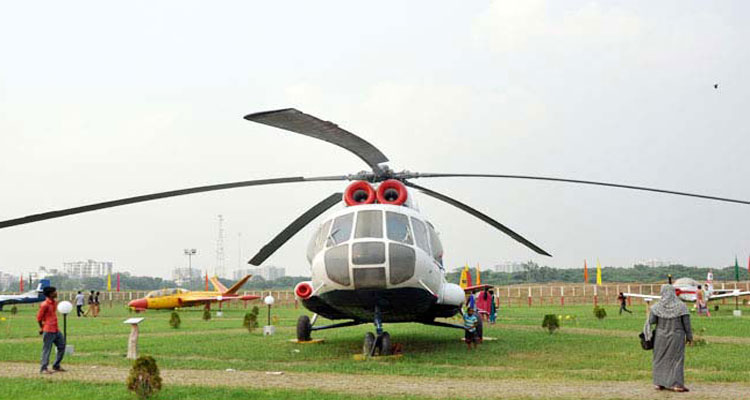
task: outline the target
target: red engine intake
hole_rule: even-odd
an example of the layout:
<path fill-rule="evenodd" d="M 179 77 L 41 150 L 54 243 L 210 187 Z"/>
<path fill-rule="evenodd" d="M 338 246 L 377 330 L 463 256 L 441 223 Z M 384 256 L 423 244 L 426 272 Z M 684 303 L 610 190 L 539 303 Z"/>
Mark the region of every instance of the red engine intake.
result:
<path fill-rule="evenodd" d="M 371 204 L 375 202 L 376 196 L 375 191 L 369 183 L 365 181 L 355 181 L 346 188 L 344 195 L 344 200 L 347 206 L 351 206 L 365 204 Z"/>
<path fill-rule="evenodd" d="M 313 291 L 312 285 L 308 282 L 301 282 L 296 285 L 294 291 L 295 295 L 299 298 L 303 300 L 307 299 L 312 295 Z"/>
<path fill-rule="evenodd" d="M 392 179 L 384 181 L 380 184 L 377 190 L 377 201 L 382 204 L 399 205 L 403 205 L 406 201 L 408 197 L 408 191 L 404 184 L 397 180 Z"/>

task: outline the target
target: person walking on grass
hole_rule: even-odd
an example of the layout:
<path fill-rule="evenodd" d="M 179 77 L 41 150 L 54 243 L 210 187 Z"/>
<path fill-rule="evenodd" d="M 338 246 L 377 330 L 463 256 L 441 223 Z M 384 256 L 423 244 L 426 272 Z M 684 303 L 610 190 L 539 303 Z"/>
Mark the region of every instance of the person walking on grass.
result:
<path fill-rule="evenodd" d="M 94 304 L 94 290 L 91 290 L 89 295 L 87 299 L 87 303 L 88 307 L 84 315 L 84 317 L 91 315 L 93 316 L 95 311 Z"/>
<path fill-rule="evenodd" d="M 100 292 L 97 291 L 95 294 L 94 299 L 94 312 L 93 316 L 96 317 L 98 317 L 100 310 L 100 302 L 99 300 Z"/>
<path fill-rule="evenodd" d="M 469 351 L 472 347 L 472 344 L 476 350 L 478 340 L 477 333 L 478 318 L 475 314 L 474 309 L 468 306 L 466 310 L 463 317 L 464 321 L 465 337 L 465 341 L 467 344 Z"/>
<path fill-rule="evenodd" d="M 643 332 L 646 340 L 653 340 L 653 383 L 657 390 L 668 389 L 677 392 L 685 392 L 689 391 L 684 384 L 684 370 L 685 348 L 686 344 L 692 344 L 693 337 L 688 309 L 682 301 L 677 297 L 674 286 L 668 284 L 661 287 L 660 299 L 658 303 L 652 307 Z M 652 338 L 652 325 L 656 325 L 655 333 Z"/>
<path fill-rule="evenodd" d="M 43 289 L 43 293 L 46 299 L 41 305 L 37 316 L 37 320 L 40 328 L 39 333 L 43 338 L 43 347 L 42 351 L 40 373 L 45 374 L 51 374 L 52 372 L 48 370 L 49 358 L 51 353 L 52 345 L 55 344 L 57 353 L 53 368 L 54 372 L 62 372 L 66 371 L 60 366 L 65 352 L 65 339 L 63 335 L 59 330 L 56 312 L 57 304 L 56 300 L 57 294 L 55 287 L 50 286 Z"/>
<path fill-rule="evenodd" d="M 620 292 L 617 299 L 621 302 L 620 303 L 619 315 L 622 315 L 622 312 L 625 311 L 631 314 L 632 314 L 632 312 L 626 308 L 627 302 L 627 298 L 628 297 L 624 296 L 623 292 Z"/>
<path fill-rule="evenodd" d="M 84 313 L 83 308 L 84 300 L 84 296 L 81 291 L 78 291 L 75 300 L 76 307 L 77 317 L 81 317 Z"/>
<path fill-rule="evenodd" d="M 491 289 L 489 293 L 491 301 L 490 307 L 489 322 L 494 325 L 496 323 L 497 313 L 497 307 L 496 303 L 497 299 L 495 298 L 494 293 Z"/>

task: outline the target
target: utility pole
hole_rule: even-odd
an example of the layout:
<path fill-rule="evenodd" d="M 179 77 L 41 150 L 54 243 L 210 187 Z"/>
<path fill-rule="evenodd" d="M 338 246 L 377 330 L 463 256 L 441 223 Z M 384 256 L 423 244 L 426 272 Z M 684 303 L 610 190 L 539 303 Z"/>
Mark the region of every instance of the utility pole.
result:
<path fill-rule="evenodd" d="M 225 263 L 224 238 L 224 225 L 223 227 L 224 220 L 222 215 L 218 215 L 218 234 L 216 244 L 216 255 L 215 274 L 222 278 L 226 278 Z"/>

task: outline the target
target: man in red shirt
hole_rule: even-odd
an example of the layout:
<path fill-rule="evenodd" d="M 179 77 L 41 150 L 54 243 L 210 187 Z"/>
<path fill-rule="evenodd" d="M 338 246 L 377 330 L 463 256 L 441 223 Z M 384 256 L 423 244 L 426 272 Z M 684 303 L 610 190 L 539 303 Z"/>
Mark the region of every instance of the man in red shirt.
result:
<path fill-rule="evenodd" d="M 55 363 L 53 365 L 53 371 L 60 372 L 66 371 L 60 365 L 64 355 L 65 349 L 65 339 L 63 335 L 59 330 L 56 312 L 57 303 L 55 300 L 57 296 L 56 288 L 51 286 L 44 288 L 43 293 L 47 299 L 41 305 L 37 317 L 40 329 L 39 334 L 43 336 L 43 347 L 40 373 L 45 374 L 49 374 L 54 373 L 47 369 L 49 363 L 49 359 L 53 343 L 55 344 L 57 352 Z"/>

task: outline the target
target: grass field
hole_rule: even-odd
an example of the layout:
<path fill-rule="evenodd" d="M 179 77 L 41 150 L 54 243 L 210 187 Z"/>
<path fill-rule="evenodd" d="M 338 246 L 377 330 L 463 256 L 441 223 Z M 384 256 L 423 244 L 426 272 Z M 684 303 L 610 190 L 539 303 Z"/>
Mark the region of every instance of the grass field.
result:
<path fill-rule="evenodd" d="M 348 398 L 365 392 L 369 397 L 402 398 L 460 397 L 462 384 L 491 382 L 481 390 L 482 397 L 520 398 L 600 398 L 612 386 L 612 398 L 643 398 L 642 390 L 650 390 L 650 353 L 640 349 L 637 336 L 645 317 L 645 309 L 635 306 L 633 315 L 618 316 L 616 306 L 607 307 L 609 316 L 602 321 L 595 319 L 589 306 L 502 308 L 497 325 L 485 327 L 485 336 L 498 339 L 483 343 L 476 352 L 468 352 L 457 330 L 411 324 L 386 325 L 395 343 L 401 343 L 405 355 L 396 359 L 357 361 L 352 356 L 361 351 L 363 333 L 373 330 L 370 325 L 317 332 L 314 337 L 326 338 L 324 344 L 291 344 L 297 315 L 305 311 L 287 307 L 275 308 L 277 334 L 263 338 L 260 329 L 251 334 L 242 328 L 243 309 L 224 310 L 224 316 L 202 321 L 200 309 L 180 311 L 182 326 L 176 330 L 168 327 L 169 311 L 148 311 L 141 326 L 140 353 L 154 356 L 165 375 L 175 374 L 157 398 L 296 398 Z M 98 398 L 134 398 L 124 389 L 124 375 L 131 364 L 125 357 L 129 327 L 121 322 L 130 315 L 124 307 L 102 308 L 101 318 L 68 318 L 69 344 L 74 346 L 75 354 L 65 358 L 68 378 L 35 376 L 41 344 L 34 318 L 36 307 L 22 306 L 16 316 L 2 311 L 0 325 L 0 387 L 0 399 L 15 393 L 22 398 Z M 693 318 L 694 332 L 702 332 L 708 344 L 687 348 L 686 381 L 695 389 L 690 398 L 711 398 L 716 389 L 750 394 L 750 309 L 746 308 L 744 318 L 732 317 L 729 304 L 711 318 Z M 552 336 L 540 327 L 544 314 L 553 313 L 563 316 L 562 328 Z M 284 371 L 284 378 L 264 374 L 268 371 Z M 648 396 L 664 394 L 647 392 Z"/>

